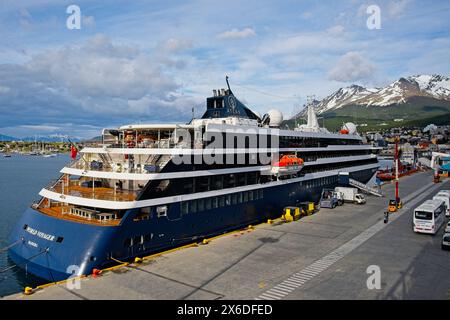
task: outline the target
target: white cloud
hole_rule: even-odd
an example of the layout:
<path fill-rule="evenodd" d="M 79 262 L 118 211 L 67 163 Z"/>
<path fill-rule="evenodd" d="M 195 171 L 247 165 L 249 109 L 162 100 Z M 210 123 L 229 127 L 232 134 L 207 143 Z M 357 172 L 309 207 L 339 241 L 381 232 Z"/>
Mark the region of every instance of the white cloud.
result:
<path fill-rule="evenodd" d="M 234 29 L 226 31 L 218 35 L 219 40 L 220 39 L 242 39 L 257 35 L 256 34 L 253 28 L 245 28 L 241 30 L 234 28 Z"/>
<path fill-rule="evenodd" d="M 374 64 L 369 60 L 363 57 L 360 53 L 356 52 L 348 52 L 340 58 L 336 65 L 329 73 L 328 78 L 332 80 L 343 82 L 347 82 L 361 80 L 371 78 L 376 68 Z"/>
<path fill-rule="evenodd" d="M 389 2 L 387 6 L 387 13 L 392 17 L 397 17 L 401 16 L 405 13 L 407 6 L 413 1 L 409 0 L 393 0 Z"/>
<path fill-rule="evenodd" d="M 336 25 L 327 29 L 327 32 L 332 35 L 339 35 L 345 32 L 345 27 L 341 25 Z"/>
<path fill-rule="evenodd" d="M 56 130 L 60 130 L 61 128 L 60 126 L 48 125 L 22 125 L 19 127 L 26 129 L 36 131 L 52 132 Z"/>
<path fill-rule="evenodd" d="M 40 126 L 44 123 L 55 123 L 69 119 L 79 124 L 96 125 L 141 121 L 156 122 L 166 120 L 179 121 L 188 120 L 192 105 L 199 101 L 179 93 L 181 88 L 170 72 L 171 68 L 164 59 L 173 59 L 168 49 L 164 55 L 150 54 L 135 47 L 113 43 L 107 37 L 98 35 L 79 45 L 72 45 L 46 51 L 32 56 L 28 62 L 21 64 L 0 64 L 0 110 L 2 114 L 0 121 L 0 127 L 15 125 L 22 130 L 55 131 L 59 129 L 52 126 Z M 169 48 L 173 51 L 180 50 L 182 45 L 174 40 L 170 42 Z M 73 129 L 66 127 L 61 130 Z"/>
<path fill-rule="evenodd" d="M 342 35 L 333 35 L 327 32 L 317 32 L 315 33 L 300 34 L 292 36 L 277 38 L 273 40 L 266 41 L 259 46 L 258 52 L 264 56 L 269 55 L 283 55 L 304 52 L 308 52 L 310 56 L 312 52 L 329 52 L 346 48 L 348 45 Z"/>
<path fill-rule="evenodd" d="M 185 39 L 177 39 L 171 38 L 165 42 L 161 45 L 161 49 L 168 52 L 173 53 L 177 53 L 184 50 L 191 48 L 193 45 L 192 41 Z"/>

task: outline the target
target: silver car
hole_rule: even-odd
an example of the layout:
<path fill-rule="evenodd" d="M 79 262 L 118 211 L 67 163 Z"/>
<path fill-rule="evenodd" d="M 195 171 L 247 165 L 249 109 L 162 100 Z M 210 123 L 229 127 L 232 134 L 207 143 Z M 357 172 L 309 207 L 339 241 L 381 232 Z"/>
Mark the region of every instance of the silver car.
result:
<path fill-rule="evenodd" d="M 444 233 L 442 240 L 441 247 L 444 250 L 450 250 L 450 233 Z"/>

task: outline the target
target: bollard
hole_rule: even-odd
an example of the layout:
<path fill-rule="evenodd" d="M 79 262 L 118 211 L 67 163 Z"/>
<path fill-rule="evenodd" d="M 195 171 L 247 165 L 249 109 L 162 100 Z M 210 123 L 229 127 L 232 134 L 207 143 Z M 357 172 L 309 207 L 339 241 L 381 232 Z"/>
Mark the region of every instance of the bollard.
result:
<path fill-rule="evenodd" d="M 33 289 L 30 287 L 25 287 L 24 290 L 24 294 L 27 295 L 31 295 L 33 293 Z"/>

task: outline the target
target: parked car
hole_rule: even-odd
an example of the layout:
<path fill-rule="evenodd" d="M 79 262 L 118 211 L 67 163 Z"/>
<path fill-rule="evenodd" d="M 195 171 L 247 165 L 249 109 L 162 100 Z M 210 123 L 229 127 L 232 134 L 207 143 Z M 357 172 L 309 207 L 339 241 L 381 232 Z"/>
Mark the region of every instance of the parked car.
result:
<path fill-rule="evenodd" d="M 450 221 L 449 221 L 446 226 L 445 229 L 445 233 L 450 233 Z"/>
<path fill-rule="evenodd" d="M 444 250 L 450 250 L 450 233 L 444 233 L 442 240 L 441 247 Z"/>

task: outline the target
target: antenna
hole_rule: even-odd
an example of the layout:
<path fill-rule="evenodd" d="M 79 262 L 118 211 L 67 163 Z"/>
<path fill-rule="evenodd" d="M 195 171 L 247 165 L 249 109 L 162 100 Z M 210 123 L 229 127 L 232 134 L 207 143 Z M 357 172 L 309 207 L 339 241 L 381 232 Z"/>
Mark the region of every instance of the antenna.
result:
<path fill-rule="evenodd" d="M 226 81 L 228 89 L 230 94 L 232 94 L 232 93 L 229 83 L 228 79 L 229 79 L 228 75 L 226 75 Z"/>

